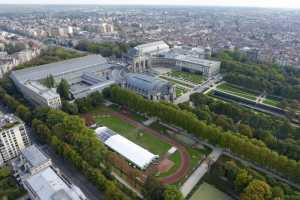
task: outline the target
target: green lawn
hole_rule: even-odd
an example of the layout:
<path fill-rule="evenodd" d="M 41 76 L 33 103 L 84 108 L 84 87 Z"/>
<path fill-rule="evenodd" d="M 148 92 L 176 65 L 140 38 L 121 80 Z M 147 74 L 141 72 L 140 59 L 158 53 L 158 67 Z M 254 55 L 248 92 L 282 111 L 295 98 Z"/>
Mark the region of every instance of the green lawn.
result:
<path fill-rule="evenodd" d="M 203 158 L 206 155 L 210 153 L 210 150 L 206 149 L 204 149 L 202 150 L 191 147 L 187 147 L 187 149 L 189 153 L 191 161 L 190 168 L 190 170 L 192 170 L 196 167 L 198 167 L 199 163 Z"/>
<path fill-rule="evenodd" d="M 190 88 L 193 88 L 194 86 L 179 80 L 175 80 L 165 77 L 160 76 L 159 78 L 164 79 L 175 85 L 176 84 L 180 86 L 180 85 L 183 86 Z"/>
<path fill-rule="evenodd" d="M 281 102 L 274 99 L 270 98 L 267 97 L 263 102 L 265 104 L 272 105 L 270 106 L 278 107 L 280 103 Z"/>
<path fill-rule="evenodd" d="M 249 99 L 255 101 L 258 94 L 247 91 L 245 91 L 239 88 L 234 86 L 234 85 L 226 83 L 222 84 L 218 86 L 217 87 L 218 90 L 224 91 L 231 94 Z"/>
<path fill-rule="evenodd" d="M 189 200 L 231 200 L 233 199 L 226 194 L 219 190 L 213 186 L 206 183 L 204 183 L 200 185 L 198 189 L 197 189 Z"/>
<path fill-rule="evenodd" d="M 172 70 L 172 71 L 168 73 L 168 75 L 175 78 L 179 78 L 185 80 L 185 81 L 189 81 L 195 84 L 200 84 L 205 80 L 203 76 L 202 75 L 186 72 L 174 70 Z"/>
<path fill-rule="evenodd" d="M 133 126 L 125 121 L 117 117 L 107 114 L 100 114 L 102 115 L 97 115 L 95 119 L 96 119 L 97 124 L 100 125 L 106 126 L 111 129 L 135 143 L 138 144 L 147 149 L 151 152 L 155 154 L 162 155 L 166 153 L 171 147 L 171 145 L 162 141 L 158 138 L 154 136 L 143 131 L 137 129 Z"/>
<path fill-rule="evenodd" d="M 175 87 L 176 92 L 176 96 L 179 97 L 188 92 L 189 90 L 185 88 L 181 87 L 177 85 Z"/>

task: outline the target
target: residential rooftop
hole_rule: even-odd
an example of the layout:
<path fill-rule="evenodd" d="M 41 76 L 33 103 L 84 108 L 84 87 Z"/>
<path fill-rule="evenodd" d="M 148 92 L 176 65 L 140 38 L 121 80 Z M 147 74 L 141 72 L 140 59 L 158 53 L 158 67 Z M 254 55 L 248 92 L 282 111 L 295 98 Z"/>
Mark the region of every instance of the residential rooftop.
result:
<path fill-rule="evenodd" d="M 17 124 L 21 122 L 22 121 L 13 114 L 2 114 L 1 112 L 0 117 L 0 129 L 7 129 L 12 127 Z"/>

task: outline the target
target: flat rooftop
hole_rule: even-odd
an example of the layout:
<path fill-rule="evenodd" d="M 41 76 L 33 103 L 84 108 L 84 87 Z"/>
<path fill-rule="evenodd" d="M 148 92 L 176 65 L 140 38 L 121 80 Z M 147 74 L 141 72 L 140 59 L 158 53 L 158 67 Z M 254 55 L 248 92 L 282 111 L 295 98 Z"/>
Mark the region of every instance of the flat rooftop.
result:
<path fill-rule="evenodd" d="M 60 96 L 56 93 L 57 92 L 44 86 L 36 81 L 26 81 L 24 85 L 28 88 L 34 92 L 38 94 L 46 99 L 58 98 Z"/>
<path fill-rule="evenodd" d="M 71 186 L 67 183 L 50 167 L 49 167 L 44 170 L 32 176 L 25 181 L 26 186 L 41 200 L 85 200 L 86 198 L 79 188 L 75 187 L 76 186 Z"/>
<path fill-rule="evenodd" d="M 2 114 L 1 112 L 0 117 L 0 129 L 7 129 L 12 127 L 17 124 L 23 122 L 13 114 Z"/>
<path fill-rule="evenodd" d="M 193 56 L 185 55 L 177 55 L 173 57 L 175 58 L 174 59 L 187 62 L 193 63 L 205 66 L 211 66 L 220 64 L 220 62 L 218 61 L 213 61 L 205 59 L 198 58 Z"/>
<path fill-rule="evenodd" d="M 13 71 L 11 75 L 11 76 L 15 77 L 18 81 L 23 82 L 29 80 L 39 80 L 46 77 L 50 75 L 56 76 L 86 69 L 86 68 L 99 66 L 100 67 L 108 67 L 112 66 L 108 64 L 105 58 L 100 55 L 89 55 L 87 56 L 81 57 L 48 64 L 32 67 L 20 70 Z"/>
<path fill-rule="evenodd" d="M 21 153 L 28 163 L 33 167 L 39 166 L 48 161 L 49 161 L 49 158 L 40 151 L 35 145 L 32 145 L 28 147 L 22 150 L 21 149 Z"/>

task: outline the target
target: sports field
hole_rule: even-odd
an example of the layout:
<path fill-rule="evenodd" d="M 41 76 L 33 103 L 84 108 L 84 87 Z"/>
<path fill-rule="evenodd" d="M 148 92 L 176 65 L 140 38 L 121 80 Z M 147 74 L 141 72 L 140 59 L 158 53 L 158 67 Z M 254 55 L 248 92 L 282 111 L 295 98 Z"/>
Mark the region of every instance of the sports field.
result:
<path fill-rule="evenodd" d="M 206 183 L 204 183 L 200 185 L 198 189 L 197 189 L 189 200 L 232 200 L 232 198 L 227 195 L 213 186 Z"/>
<path fill-rule="evenodd" d="M 117 117 L 110 114 L 100 114 L 95 116 L 96 121 L 98 126 L 99 125 L 105 126 L 111 129 L 135 143 L 145 148 L 154 154 L 163 155 L 171 148 L 171 145 L 160 140 L 151 134 L 149 134 L 143 131 L 138 129 L 132 125 L 128 123 L 122 119 Z"/>
<path fill-rule="evenodd" d="M 258 95 L 257 93 L 256 95 L 256 93 L 243 90 L 242 89 L 235 86 L 231 84 L 225 83 L 223 84 L 222 84 L 218 86 L 217 85 L 217 89 L 234 95 L 246 98 L 247 99 L 255 101 Z"/>

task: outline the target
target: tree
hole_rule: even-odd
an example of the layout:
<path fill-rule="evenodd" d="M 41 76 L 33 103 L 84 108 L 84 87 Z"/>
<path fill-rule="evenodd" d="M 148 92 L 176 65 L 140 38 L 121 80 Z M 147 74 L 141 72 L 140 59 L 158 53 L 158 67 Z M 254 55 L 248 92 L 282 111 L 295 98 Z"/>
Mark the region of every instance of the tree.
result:
<path fill-rule="evenodd" d="M 30 123 L 31 117 L 31 113 L 29 109 L 23 105 L 19 105 L 16 110 L 17 115 L 23 120 L 28 123 L 29 121 Z"/>
<path fill-rule="evenodd" d="M 282 188 L 278 186 L 276 186 L 272 188 L 272 196 L 275 200 L 275 198 L 284 199 L 284 192 Z"/>
<path fill-rule="evenodd" d="M 251 181 L 245 190 L 244 193 L 241 194 L 241 200 L 268 200 L 271 198 L 272 192 L 271 194 L 271 189 L 270 187 L 266 182 L 258 180 L 253 180 L 252 183 Z"/>
<path fill-rule="evenodd" d="M 150 200 L 160 200 L 164 199 L 164 188 L 161 184 L 155 177 L 151 176 L 149 177 L 148 177 L 144 186 L 143 191 L 143 192 L 145 199 Z"/>
<path fill-rule="evenodd" d="M 92 106 L 98 106 L 102 104 L 103 102 L 103 97 L 101 93 L 97 91 L 98 92 L 94 92 L 89 95 L 88 98 Z"/>
<path fill-rule="evenodd" d="M 26 47 L 24 43 L 21 43 L 20 42 L 13 44 L 11 43 L 7 45 L 6 46 L 5 48 L 8 54 L 13 54 L 17 52 L 19 52 L 25 49 L 26 49 Z"/>
<path fill-rule="evenodd" d="M 164 195 L 164 200 L 183 200 L 183 197 L 180 191 L 174 186 L 168 186 L 165 188 Z"/>
<path fill-rule="evenodd" d="M 240 124 L 239 127 L 239 132 L 244 135 L 250 138 L 254 137 L 253 136 L 252 130 L 251 129 L 248 125 L 242 124 Z"/>
<path fill-rule="evenodd" d="M 73 115 L 78 114 L 78 109 L 77 104 L 73 103 L 69 103 L 68 101 L 62 101 L 62 109 L 63 111 Z"/>
<path fill-rule="evenodd" d="M 70 87 L 68 83 L 65 79 L 62 79 L 60 83 L 57 88 L 57 91 L 61 98 L 65 99 L 66 100 L 70 99 L 69 98 L 69 91 Z"/>
<path fill-rule="evenodd" d="M 55 85 L 55 81 L 53 75 L 51 75 L 53 74 L 49 75 L 45 78 L 44 82 L 45 86 L 49 88 L 53 88 Z"/>
<path fill-rule="evenodd" d="M 235 187 L 238 192 L 240 192 L 244 190 L 244 188 L 246 188 L 253 178 L 252 177 L 248 172 L 246 169 L 240 169 L 238 173 L 234 182 Z"/>

